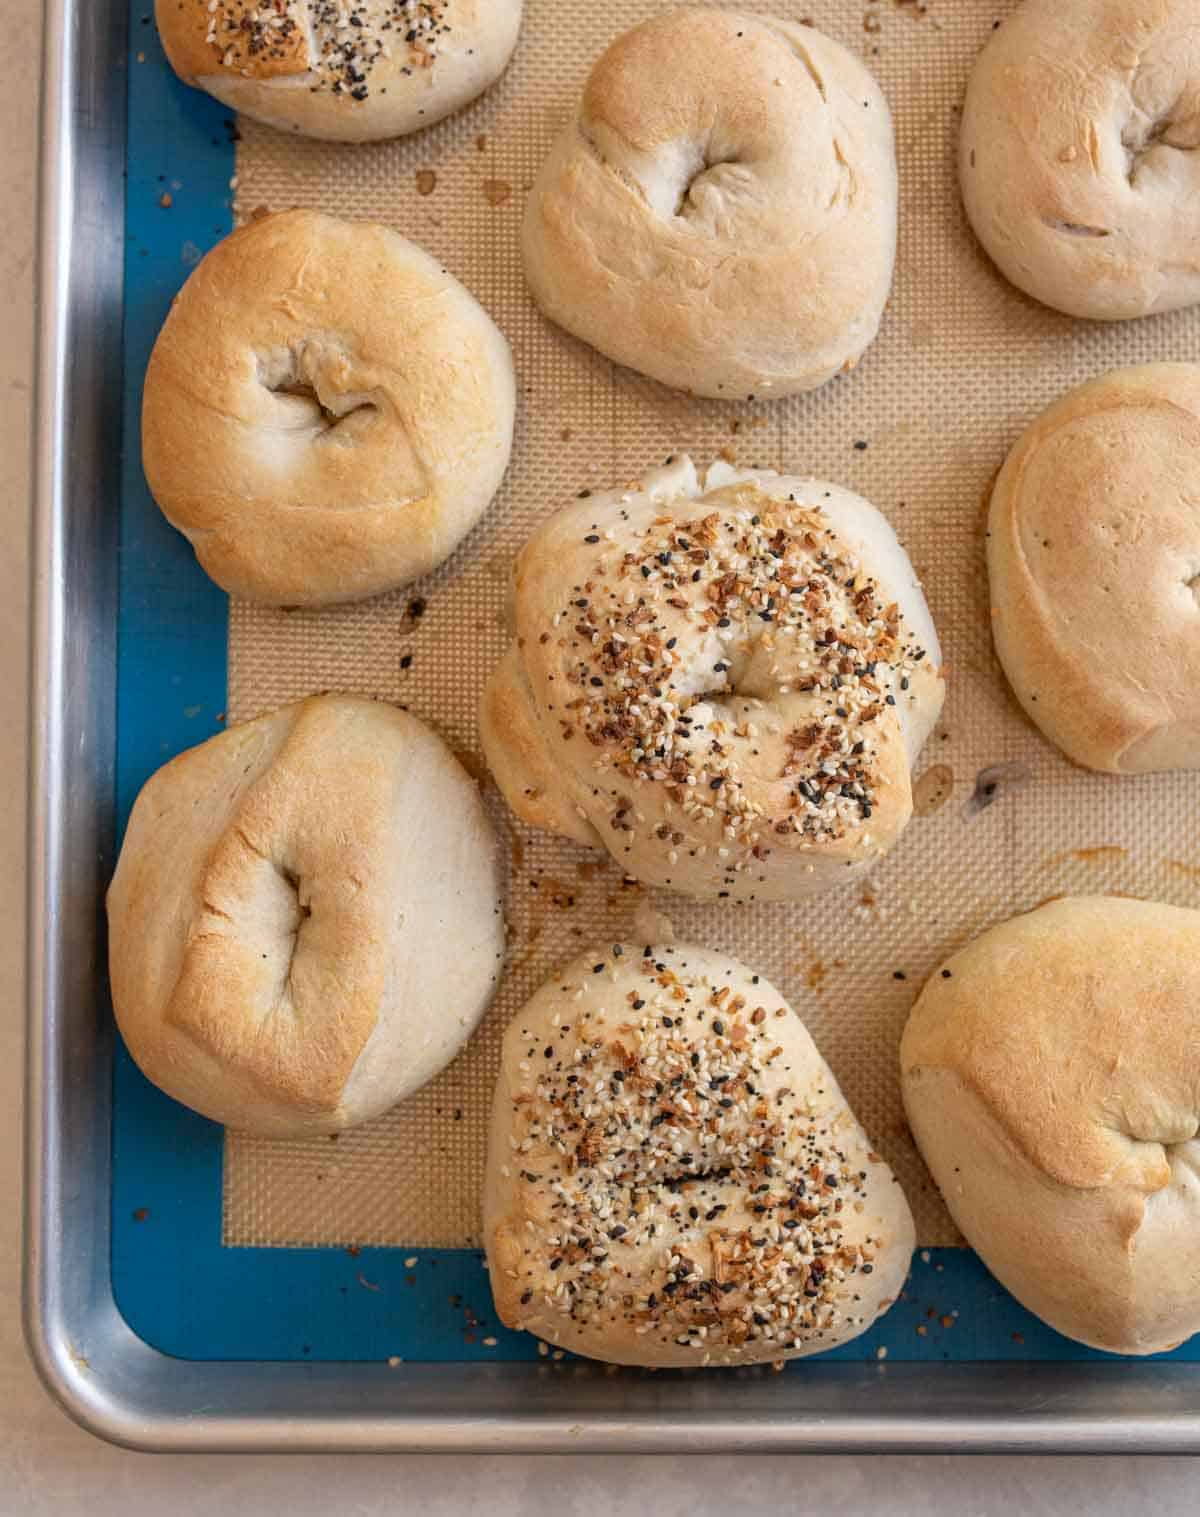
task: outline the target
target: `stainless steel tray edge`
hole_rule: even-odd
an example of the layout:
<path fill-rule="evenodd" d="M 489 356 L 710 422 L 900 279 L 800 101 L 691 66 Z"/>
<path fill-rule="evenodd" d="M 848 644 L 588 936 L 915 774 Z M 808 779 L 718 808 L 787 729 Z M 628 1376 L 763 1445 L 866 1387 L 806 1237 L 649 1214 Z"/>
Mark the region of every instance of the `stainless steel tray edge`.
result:
<path fill-rule="evenodd" d="M 854 1451 L 1200 1452 L 1200 1377 L 1194 1367 L 1167 1364 L 806 1366 L 781 1376 L 762 1369 L 721 1375 L 619 1374 L 579 1363 L 492 1366 L 200 1363 L 166 1359 L 133 1335 L 116 1309 L 109 1274 L 109 1100 L 113 1038 L 106 999 L 100 902 L 111 862 L 113 787 L 120 330 L 122 299 L 126 7 L 123 0 L 46 0 L 34 519 L 34 610 L 30 821 L 24 1305 L 28 1348 L 45 1385 L 72 1417 L 103 1439 L 146 1450 L 515 1451 Z"/>

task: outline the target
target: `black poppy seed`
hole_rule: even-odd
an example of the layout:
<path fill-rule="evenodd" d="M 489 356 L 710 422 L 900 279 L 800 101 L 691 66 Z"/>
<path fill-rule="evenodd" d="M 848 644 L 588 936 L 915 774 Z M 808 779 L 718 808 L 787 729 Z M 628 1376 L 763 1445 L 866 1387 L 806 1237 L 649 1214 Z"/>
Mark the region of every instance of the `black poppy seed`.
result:
<path fill-rule="evenodd" d="M 725 1031 L 725 1025 L 723 1021 L 719 1019 L 715 1019 L 712 1024 L 713 1031 L 719 1036 L 723 1035 Z"/>

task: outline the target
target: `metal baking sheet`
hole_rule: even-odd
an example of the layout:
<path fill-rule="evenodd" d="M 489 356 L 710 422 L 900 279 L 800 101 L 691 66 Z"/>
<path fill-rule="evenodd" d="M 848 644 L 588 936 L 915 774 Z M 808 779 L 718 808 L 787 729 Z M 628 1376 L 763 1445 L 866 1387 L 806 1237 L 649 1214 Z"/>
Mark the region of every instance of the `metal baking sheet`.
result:
<path fill-rule="evenodd" d="M 121 462 L 115 439 L 131 435 L 133 377 L 174 288 L 229 224 L 230 135 L 221 109 L 159 75 L 149 10 L 120 0 L 50 0 L 47 6 L 35 561 L 34 741 L 30 844 L 30 996 L 27 1146 L 26 1309 L 30 1348 L 46 1383 L 75 1417 L 103 1437 L 147 1449 L 747 1450 L 1200 1449 L 1200 1386 L 1186 1362 L 1053 1361 L 1054 1337 L 1018 1311 L 963 1250 L 918 1257 L 910 1295 L 850 1357 L 710 1375 L 610 1371 L 577 1360 L 543 1361 L 530 1340 L 487 1331 L 490 1305 L 478 1254 L 468 1250 L 379 1251 L 221 1249 L 219 1142 L 214 1129 L 144 1087 L 115 1044 L 105 982 L 101 904 L 119 819 L 148 768 L 215 728 L 224 686 L 224 603 L 152 510 L 140 510 L 136 447 Z M 991 1311 L 987 1341 L 930 1342 L 917 1358 L 913 1316 L 930 1301 L 970 1329 L 972 1300 Z M 139 208 L 177 209 L 170 246 L 138 225 Z M 188 194 L 176 203 L 167 145 L 187 139 Z M 1000 1364 L 996 1323 L 1014 1323 Z M 904 1332 L 910 1351 L 880 1356 Z"/>

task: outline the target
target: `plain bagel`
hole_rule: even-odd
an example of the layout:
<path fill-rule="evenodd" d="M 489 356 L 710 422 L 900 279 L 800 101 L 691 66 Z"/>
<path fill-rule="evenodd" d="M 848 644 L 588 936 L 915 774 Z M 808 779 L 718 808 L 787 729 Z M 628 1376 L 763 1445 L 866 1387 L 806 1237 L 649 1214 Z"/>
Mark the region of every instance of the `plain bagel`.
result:
<path fill-rule="evenodd" d="M 323 695 L 230 729 L 171 761 L 149 778 L 133 809 L 108 897 L 110 969 L 115 1015 L 130 1052 L 147 1077 L 176 1099 L 220 1123 L 274 1137 L 334 1132 L 377 1115 L 431 1079 L 459 1051 L 487 1008 L 501 968 L 504 949 L 499 852 L 476 787 L 439 737 L 415 718 L 385 703 Z"/>
<path fill-rule="evenodd" d="M 1035 419 L 1012 448 L 991 495 L 988 554 L 993 633 L 997 652 L 1014 692 L 1030 718 L 1077 764 L 1114 773 L 1200 768 L 1200 364 L 1164 363 L 1114 371 L 1068 392 Z"/>
<path fill-rule="evenodd" d="M 521 0 L 156 0 L 156 19 L 163 46 L 176 73 L 187 83 L 205 90 L 227 106 L 277 128 L 319 138 L 358 142 L 401 136 L 437 122 L 486 90 L 505 69 L 516 43 L 522 12 Z"/>
<path fill-rule="evenodd" d="M 1200 88 L 1200 10 L 1193 0 L 1029 0 L 993 34 L 975 64 L 964 104 L 960 144 L 960 175 L 966 212 L 983 247 L 1011 282 L 1040 302 L 1071 315 L 1109 321 L 1176 309 L 1200 301 Z"/>
<path fill-rule="evenodd" d="M 935 971 L 915 1004 L 900 1045 L 903 1096 L 912 1132 L 956 1223 L 993 1273 L 1025 1306 L 1063 1334 L 1095 1347 L 1132 1355 L 1170 1350 L 1200 1328 L 1200 912 L 1150 902 L 1101 897 L 1057 900 L 985 932 Z"/>
<path fill-rule="evenodd" d="M 891 281 L 896 242 L 897 182 L 890 111 L 874 79 L 850 53 L 812 28 L 791 22 L 705 9 L 678 9 L 648 20 L 616 40 L 592 69 L 576 116 L 556 142 L 529 195 L 523 237 L 525 269 L 534 296 L 546 315 L 611 358 L 675 387 L 710 397 L 779 396 L 814 388 L 854 364 L 876 335 Z"/>
<path fill-rule="evenodd" d="M 506 339 L 466 289 L 429 255 L 388 228 L 296 210 L 253 220 L 207 254 L 176 299 L 153 350 L 146 376 L 142 420 L 143 463 L 150 489 L 167 518 L 190 538 L 203 569 L 227 591 L 269 604 L 312 605 L 359 599 L 410 581 L 443 562 L 483 513 L 499 486 L 510 458 L 516 386 Z"/>
<path fill-rule="evenodd" d="M 911 815 L 910 769 L 941 708 L 944 693 L 938 640 L 913 568 L 886 519 L 865 500 L 832 484 L 713 464 L 702 478 L 684 456 L 635 485 L 576 502 L 548 518 L 524 547 L 515 569 L 514 642 L 486 688 L 480 721 L 487 760 L 510 806 L 520 819 L 609 851 L 627 874 L 701 899 L 780 900 L 830 888 L 877 861 L 895 842 Z"/>
<path fill-rule="evenodd" d="M 628 1365 L 717 1367 L 802 1357 L 845 1343 L 865 1331 L 900 1295 L 914 1247 L 914 1226 L 902 1189 L 869 1141 L 800 1020 L 771 985 L 736 960 L 701 948 L 617 945 L 585 955 L 548 981 L 508 1026 L 495 1096 L 484 1193 L 485 1238 L 496 1309 L 504 1323 L 590 1357 Z"/>

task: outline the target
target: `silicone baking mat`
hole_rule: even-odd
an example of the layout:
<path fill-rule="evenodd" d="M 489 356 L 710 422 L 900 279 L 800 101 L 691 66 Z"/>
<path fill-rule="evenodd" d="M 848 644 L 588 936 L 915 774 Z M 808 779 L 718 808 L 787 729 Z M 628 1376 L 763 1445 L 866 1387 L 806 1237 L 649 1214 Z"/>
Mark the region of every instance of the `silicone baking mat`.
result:
<path fill-rule="evenodd" d="M 145 8 L 132 9 L 119 758 L 120 816 L 154 766 L 218 728 L 318 689 L 341 688 L 397 701 L 437 725 L 482 779 L 475 713 L 484 678 L 505 644 L 503 608 L 510 561 L 534 522 L 579 491 L 625 480 L 677 450 L 832 478 L 867 495 L 891 518 L 921 572 L 946 655 L 950 696 L 920 763 L 916 817 L 898 849 L 867 881 L 792 907 L 702 907 L 657 894 L 677 933 L 733 952 L 773 979 L 805 1019 L 875 1143 L 897 1170 L 913 1206 L 922 1245 L 906 1300 L 840 1357 L 1084 1357 L 1018 1309 L 959 1242 L 906 1133 L 895 1077 L 898 1038 L 915 991 L 940 958 L 985 926 L 1059 892 L 1115 890 L 1196 905 L 1200 878 L 1200 782 L 1192 775 L 1115 780 L 1075 770 L 1050 749 L 1012 703 L 990 649 L 981 529 L 989 482 L 1020 426 L 1065 387 L 1118 364 L 1197 354 L 1198 311 L 1112 327 L 1071 321 L 1034 305 L 1001 280 L 976 247 L 960 213 L 953 162 L 958 109 L 971 60 L 1012 0 L 780 0 L 740 8 L 810 20 L 865 58 L 893 105 L 901 179 L 901 228 L 895 287 L 880 337 L 856 371 L 810 396 L 768 404 L 694 401 L 616 367 L 541 320 L 524 287 L 516 239 L 526 192 L 593 59 L 610 37 L 660 7 L 651 1 L 531 0 L 511 70 L 481 102 L 415 138 L 361 147 L 305 142 L 233 118 L 169 74 Z M 386 222 L 435 252 L 485 304 L 512 342 L 522 401 L 512 464 L 498 501 L 449 563 L 426 581 L 360 606 L 308 612 L 225 604 L 146 496 L 136 448 L 142 371 L 169 300 L 200 256 L 240 217 L 298 204 Z M 583 947 L 627 936 L 644 894 L 607 861 L 514 824 L 489 788 L 493 813 L 511 848 L 509 973 L 483 1030 L 439 1080 L 377 1122 L 332 1140 L 273 1143 L 222 1133 L 150 1090 L 125 1058 L 117 1069 L 114 1270 L 123 1311 L 160 1348 L 201 1357 L 513 1357 L 537 1353 L 536 1344 L 496 1327 L 477 1248 L 479 1180 L 500 1029 L 544 977 Z"/>

